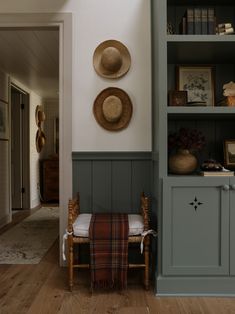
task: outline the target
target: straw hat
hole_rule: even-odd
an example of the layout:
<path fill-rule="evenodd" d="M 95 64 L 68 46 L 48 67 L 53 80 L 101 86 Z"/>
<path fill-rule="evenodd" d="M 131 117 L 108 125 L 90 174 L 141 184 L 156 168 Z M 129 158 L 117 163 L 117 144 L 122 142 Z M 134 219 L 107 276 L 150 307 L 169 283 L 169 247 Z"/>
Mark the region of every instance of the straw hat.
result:
<path fill-rule="evenodd" d="M 118 78 L 122 76 L 127 73 L 130 67 L 131 61 L 131 57 L 127 47 L 120 42 L 116 40 L 107 40 L 98 45 L 94 52 L 93 59 L 93 64 L 97 74 L 103 77 L 108 78 Z"/>
<path fill-rule="evenodd" d="M 36 134 L 36 148 L 38 153 L 40 153 L 42 149 L 45 144 L 46 140 L 46 137 L 44 133 L 41 129 L 38 129 L 37 133 Z"/>
<path fill-rule="evenodd" d="M 101 126 L 107 130 L 112 131 L 118 131 L 127 127 L 131 118 L 132 114 L 132 104 L 131 100 L 126 92 L 119 88 L 109 87 L 100 92 L 96 98 L 94 102 L 93 108 L 93 112 L 96 120 Z"/>
<path fill-rule="evenodd" d="M 39 128 L 41 125 L 41 121 L 42 123 L 45 119 L 45 114 L 42 108 L 43 107 L 38 105 L 36 108 L 35 112 L 35 116 L 36 124 Z"/>

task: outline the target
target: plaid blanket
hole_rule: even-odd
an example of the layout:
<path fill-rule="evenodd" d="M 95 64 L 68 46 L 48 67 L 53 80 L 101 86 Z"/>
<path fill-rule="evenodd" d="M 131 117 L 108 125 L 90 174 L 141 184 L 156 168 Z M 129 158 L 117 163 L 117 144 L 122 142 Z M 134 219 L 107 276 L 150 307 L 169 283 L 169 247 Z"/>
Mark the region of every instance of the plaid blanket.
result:
<path fill-rule="evenodd" d="M 89 229 L 90 247 L 90 257 L 91 279 L 91 287 L 94 288 L 120 288 L 118 289 L 126 288 L 127 282 L 128 254 L 128 235 L 129 231 L 128 216 L 127 214 L 99 214 L 93 214 L 91 220 Z"/>

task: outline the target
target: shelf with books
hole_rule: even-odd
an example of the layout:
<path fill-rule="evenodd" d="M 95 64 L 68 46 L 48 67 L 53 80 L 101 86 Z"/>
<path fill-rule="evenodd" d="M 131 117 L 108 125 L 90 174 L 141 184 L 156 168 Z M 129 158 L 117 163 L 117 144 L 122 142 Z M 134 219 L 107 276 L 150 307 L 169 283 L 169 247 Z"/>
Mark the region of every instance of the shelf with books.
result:
<path fill-rule="evenodd" d="M 173 1 L 175 2 L 168 1 L 167 8 L 167 21 L 168 25 L 171 25 L 171 33 L 178 34 L 182 34 L 193 35 L 202 34 L 206 35 L 219 33 L 221 34 L 234 33 L 235 17 L 233 8 L 234 4 L 229 1 L 221 2 L 223 1 L 214 1 L 216 2 L 208 1 L 196 1 L 198 2 L 188 1 L 183 2 L 181 1 Z M 220 23 L 221 28 L 219 32 L 217 27 Z"/>

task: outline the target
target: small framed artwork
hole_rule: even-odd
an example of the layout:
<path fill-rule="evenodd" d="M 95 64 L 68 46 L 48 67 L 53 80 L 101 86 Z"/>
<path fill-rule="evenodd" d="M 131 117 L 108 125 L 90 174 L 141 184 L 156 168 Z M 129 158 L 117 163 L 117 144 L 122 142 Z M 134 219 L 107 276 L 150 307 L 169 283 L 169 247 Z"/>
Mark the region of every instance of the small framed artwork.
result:
<path fill-rule="evenodd" d="M 235 167 L 235 139 L 233 140 L 225 140 L 224 143 L 224 158 L 225 166 L 230 167 Z"/>
<path fill-rule="evenodd" d="M 5 102 L 0 101 L 0 140 L 8 140 L 9 138 L 9 126 L 8 109 L 8 104 L 4 103 Z"/>
<path fill-rule="evenodd" d="M 168 105 L 171 106 L 186 106 L 187 100 L 187 91 L 169 91 L 168 94 Z"/>
<path fill-rule="evenodd" d="M 177 90 L 182 90 L 187 91 L 188 99 L 188 105 L 196 103 L 203 105 L 210 106 L 214 106 L 215 93 L 214 82 L 214 67 L 210 65 L 194 66 L 196 65 L 181 65 L 176 67 L 176 78 Z"/>

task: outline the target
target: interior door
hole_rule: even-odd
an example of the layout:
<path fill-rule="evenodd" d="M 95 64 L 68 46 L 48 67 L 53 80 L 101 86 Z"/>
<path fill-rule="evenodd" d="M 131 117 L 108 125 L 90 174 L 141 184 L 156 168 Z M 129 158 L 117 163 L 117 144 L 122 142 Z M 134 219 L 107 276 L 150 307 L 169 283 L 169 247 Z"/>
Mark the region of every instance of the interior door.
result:
<path fill-rule="evenodd" d="M 22 136 L 21 132 L 22 128 L 21 123 L 22 122 L 20 105 L 21 101 L 21 95 L 13 87 L 11 90 L 11 179 L 12 201 L 12 209 L 18 209 L 22 208 L 22 163 Z"/>
<path fill-rule="evenodd" d="M 28 121 L 29 117 L 28 113 L 29 109 L 28 94 L 25 93 L 12 85 L 11 90 L 11 179 L 12 201 L 12 209 L 27 209 L 30 207 L 29 200 L 29 157 L 29 134 Z"/>

